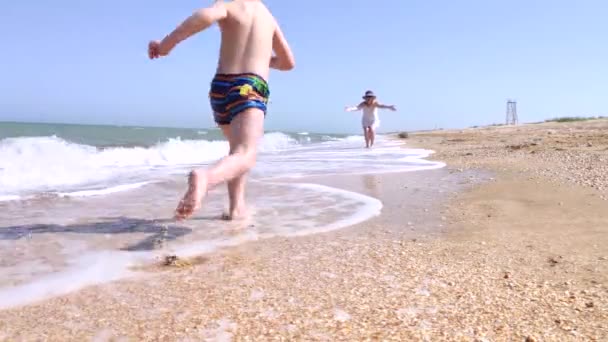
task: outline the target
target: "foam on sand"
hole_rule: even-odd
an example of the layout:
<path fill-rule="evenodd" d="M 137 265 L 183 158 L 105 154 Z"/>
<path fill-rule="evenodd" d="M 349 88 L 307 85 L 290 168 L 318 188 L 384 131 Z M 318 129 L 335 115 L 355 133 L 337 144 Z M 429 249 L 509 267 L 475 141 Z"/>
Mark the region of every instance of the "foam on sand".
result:
<path fill-rule="evenodd" d="M 127 191 L 139 188 L 151 183 L 152 182 L 139 182 L 137 183 L 120 185 L 106 188 L 90 190 L 85 190 L 70 192 L 66 192 L 58 193 L 58 196 L 63 197 L 84 197 L 99 196 L 111 194 L 120 192 Z"/>
<path fill-rule="evenodd" d="M 382 205 L 379 200 L 353 192 L 315 184 L 283 184 L 277 183 L 268 185 L 278 188 L 291 188 L 295 190 L 283 196 L 295 209 L 303 207 L 293 201 L 297 198 L 324 199 L 322 203 L 310 203 L 310 210 L 302 212 L 304 217 L 294 217 L 275 224 L 261 221 L 237 234 L 233 235 L 220 234 L 217 238 L 196 240 L 188 243 L 180 242 L 172 246 L 170 253 L 175 254 L 182 258 L 187 258 L 213 252 L 221 248 L 231 247 L 258 240 L 276 237 L 302 236 L 335 230 L 362 222 L 380 213 Z M 68 268 L 58 272 L 46 274 L 32 281 L 10 287 L 0 288 L 0 309 L 28 304 L 51 297 L 67 294 L 88 286 L 140 275 L 132 268 L 154 262 L 170 251 L 146 251 L 134 252 L 107 250 L 84 253 L 79 249 L 75 249 L 76 254 L 70 258 Z M 330 212 L 334 218 L 321 218 L 320 222 L 327 222 L 321 225 L 311 220 L 321 212 Z M 265 200 L 270 205 L 277 200 L 269 198 Z M 214 231 L 202 232 L 214 237 Z M 277 192 L 276 196 L 282 196 Z"/>

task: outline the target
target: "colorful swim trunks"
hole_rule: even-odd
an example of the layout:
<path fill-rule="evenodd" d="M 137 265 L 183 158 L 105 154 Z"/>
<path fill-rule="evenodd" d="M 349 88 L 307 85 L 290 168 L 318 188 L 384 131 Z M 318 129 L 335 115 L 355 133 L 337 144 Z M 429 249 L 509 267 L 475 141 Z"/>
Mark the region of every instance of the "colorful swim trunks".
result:
<path fill-rule="evenodd" d="M 261 76 L 251 73 L 246 73 L 242 74 L 217 74 L 212 81 L 209 95 L 211 106 L 214 112 L 214 120 L 219 125 L 223 125 L 230 124 L 233 119 L 239 114 L 245 110 L 252 108 L 257 108 L 261 110 L 266 114 L 268 99 L 270 94 L 268 84 Z"/>

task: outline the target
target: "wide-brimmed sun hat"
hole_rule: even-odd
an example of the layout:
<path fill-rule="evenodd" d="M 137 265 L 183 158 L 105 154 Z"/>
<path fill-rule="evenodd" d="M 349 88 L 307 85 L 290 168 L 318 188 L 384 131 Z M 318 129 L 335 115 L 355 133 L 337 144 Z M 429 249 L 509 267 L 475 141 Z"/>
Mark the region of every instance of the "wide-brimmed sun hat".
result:
<path fill-rule="evenodd" d="M 364 96 L 362 97 L 363 99 L 372 98 L 376 98 L 375 93 L 374 95 L 373 91 L 369 90 L 367 91 L 366 91 Z"/>

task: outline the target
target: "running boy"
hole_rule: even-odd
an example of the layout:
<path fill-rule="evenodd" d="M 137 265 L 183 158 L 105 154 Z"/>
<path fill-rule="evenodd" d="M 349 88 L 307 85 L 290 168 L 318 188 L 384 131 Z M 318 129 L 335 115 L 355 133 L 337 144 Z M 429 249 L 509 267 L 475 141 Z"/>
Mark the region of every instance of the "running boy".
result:
<path fill-rule="evenodd" d="M 188 179 L 188 189 L 175 210 L 175 218 L 182 220 L 187 218 L 201 206 L 201 202 L 210 188 L 227 181 L 230 205 L 229 212 L 225 215 L 225 219 L 234 219 L 245 215 L 245 188 L 246 174 L 255 165 L 258 141 L 264 134 L 263 124 L 270 92 L 266 81 L 270 68 L 287 71 L 295 67 L 294 57 L 284 36 L 276 20 L 261 0 L 236 0 L 228 3 L 218 0 L 210 7 L 196 11 L 171 33 L 161 41 L 153 41 L 149 43 L 149 57 L 153 59 L 168 55 L 177 44 L 217 22 L 221 31 L 221 45 L 216 75 L 212 81 L 209 95 L 215 121 L 221 128 L 230 146 L 230 154 L 208 169 L 196 169 L 190 172 Z"/>

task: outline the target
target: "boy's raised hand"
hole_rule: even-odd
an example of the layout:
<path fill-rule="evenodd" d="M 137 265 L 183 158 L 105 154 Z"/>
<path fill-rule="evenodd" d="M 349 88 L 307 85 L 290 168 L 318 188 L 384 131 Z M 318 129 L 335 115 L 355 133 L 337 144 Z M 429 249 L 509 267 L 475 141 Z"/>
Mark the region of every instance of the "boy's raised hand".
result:
<path fill-rule="evenodd" d="M 156 40 L 154 41 L 150 41 L 148 48 L 148 54 L 150 59 L 157 59 L 157 58 L 166 56 L 170 53 L 169 52 L 166 47 L 163 49 L 161 41 Z"/>
<path fill-rule="evenodd" d="M 148 48 L 148 54 L 150 59 L 155 59 L 159 57 L 160 57 L 160 52 L 159 54 L 160 46 L 160 41 L 150 41 Z"/>

